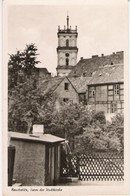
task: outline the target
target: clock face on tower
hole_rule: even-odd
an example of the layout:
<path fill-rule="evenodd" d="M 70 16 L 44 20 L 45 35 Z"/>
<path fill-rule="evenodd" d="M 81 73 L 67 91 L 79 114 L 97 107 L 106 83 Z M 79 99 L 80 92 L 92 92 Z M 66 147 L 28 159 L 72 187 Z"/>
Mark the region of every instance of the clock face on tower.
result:
<path fill-rule="evenodd" d="M 69 53 L 66 53 L 65 56 L 68 57 L 69 57 Z"/>

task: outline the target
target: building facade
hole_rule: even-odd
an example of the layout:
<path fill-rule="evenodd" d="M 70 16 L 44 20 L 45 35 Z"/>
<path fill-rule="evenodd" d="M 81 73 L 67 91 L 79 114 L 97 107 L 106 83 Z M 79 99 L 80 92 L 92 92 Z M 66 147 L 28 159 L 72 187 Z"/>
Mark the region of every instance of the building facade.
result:
<path fill-rule="evenodd" d="M 57 72 L 57 76 L 66 76 L 70 73 L 73 68 L 73 66 L 75 66 L 77 62 L 77 52 L 78 54 L 77 41 L 78 34 L 77 31 L 77 25 L 75 29 L 71 29 L 71 26 L 69 26 L 69 16 L 67 16 L 67 26 L 68 27 L 64 26 L 64 29 L 60 29 L 60 25 L 58 28 L 58 34 L 57 32 L 58 39 L 57 56 L 57 69 L 56 67 Z"/>
<path fill-rule="evenodd" d="M 113 114 L 117 112 L 123 112 L 124 108 L 124 91 L 123 72 L 124 67 L 121 63 L 120 65 L 108 65 L 104 67 L 99 68 L 99 70 L 95 73 L 94 73 L 92 78 L 89 83 L 88 88 L 88 104 L 92 106 L 95 111 L 104 111 L 105 114 L 110 113 L 108 114 Z"/>

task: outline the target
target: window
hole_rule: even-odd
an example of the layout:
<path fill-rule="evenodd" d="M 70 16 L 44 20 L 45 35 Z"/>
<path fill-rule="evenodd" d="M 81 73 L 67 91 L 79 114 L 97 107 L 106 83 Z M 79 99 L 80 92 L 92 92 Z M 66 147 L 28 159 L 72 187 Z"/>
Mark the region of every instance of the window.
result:
<path fill-rule="evenodd" d="M 67 98 L 63 98 L 63 99 L 64 102 L 68 102 L 69 99 Z"/>
<path fill-rule="evenodd" d="M 111 108 L 110 112 L 113 113 L 117 111 L 117 104 L 115 103 L 111 103 L 111 106 L 110 110 Z"/>
<path fill-rule="evenodd" d="M 91 96 L 94 97 L 95 97 L 95 90 L 92 90 L 91 92 Z"/>
<path fill-rule="evenodd" d="M 66 58 L 66 66 L 70 65 L 69 64 L 69 60 L 70 59 Z"/>
<path fill-rule="evenodd" d="M 89 91 L 89 96 L 90 98 L 94 98 L 95 96 L 95 90 L 94 89 Z"/>
<path fill-rule="evenodd" d="M 93 90 L 92 93 L 92 97 L 95 97 L 95 90 Z"/>
<path fill-rule="evenodd" d="M 116 84 L 114 87 L 114 93 L 115 95 L 119 95 L 119 84 Z"/>
<path fill-rule="evenodd" d="M 65 83 L 64 85 L 64 89 L 67 90 L 69 89 L 69 83 Z"/>
<path fill-rule="evenodd" d="M 69 47 L 69 40 L 67 38 L 66 43 L 66 47 Z"/>

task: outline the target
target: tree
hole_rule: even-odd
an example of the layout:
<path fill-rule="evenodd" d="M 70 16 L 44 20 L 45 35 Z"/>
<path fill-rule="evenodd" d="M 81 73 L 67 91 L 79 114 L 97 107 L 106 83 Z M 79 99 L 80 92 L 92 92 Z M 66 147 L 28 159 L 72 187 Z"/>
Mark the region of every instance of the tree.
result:
<path fill-rule="evenodd" d="M 17 85 L 18 80 L 18 76 L 21 70 L 24 74 L 24 76 L 25 76 L 29 77 L 31 74 L 31 70 L 34 69 L 37 64 L 41 62 L 39 61 L 37 61 L 37 50 L 38 50 L 35 44 L 29 44 L 28 46 L 27 44 L 24 50 L 24 51 L 17 50 L 16 53 L 17 54 L 8 55 L 10 56 L 8 64 L 8 69 L 9 85 L 9 89 L 12 88 Z"/>
<path fill-rule="evenodd" d="M 92 119 L 92 121 L 90 124 L 90 125 L 85 128 L 84 127 L 84 132 L 83 134 L 78 136 L 76 142 L 77 140 L 77 148 L 75 149 L 75 153 L 84 152 L 89 151 L 87 152 L 98 151 L 123 151 L 124 147 L 124 143 L 123 138 L 124 138 L 123 119 L 123 114 L 119 113 L 114 117 L 113 116 L 112 122 L 107 124 L 108 123 L 103 124 L 105 123 L 102 124 L 102 119 L 99 124 L 99 113 L 98 113 L 93 115 L 96 117 L 98 117 L 96 121 L 94 118 L 94 123 Z M 105 118 L 100 118 L 103 119 Z"/>
<path fill-rule="evenodd" d="M 55 97 L 50 94 L 49 93 L 44 96 L 42 94 L 40 87 L 36 87 L 32 84 L 35 82 L 35 76 L 31 78 L 31 83 L 29 78 L 28 80 L 27 78 L 26 82 L 22 83 L 18 83 L 9 95 L 9 103 L 8 112 L 9 130 L 12 131 L 23 132 L 27 132 L 29 133 L 32 126 L 32 124 L 37 123 L 45 124 L 50 123 L 48 115 L 52 113 L 54 109 L 54 105 Z M 22 124 L 26 125 L 26 130 L 22 130 L 23 128 Z"/>
<path fill-rule="evenodd" d="M 51 119 L 51 123 L 49 125 L 49 130 L 51 133 L 61 137 L 64 137 L 69 140 L 73 138 L 74 138 L 74 136 L 83 132 L 83 128 L 87 126 L 90 122 L 92 115 L 92 111 L 87 108 L 88 107 L 81 104 L 79 104 L 68 102 L 70 103 L 64 103 L 62 106 L 60 111 L 55 110 Z"/>

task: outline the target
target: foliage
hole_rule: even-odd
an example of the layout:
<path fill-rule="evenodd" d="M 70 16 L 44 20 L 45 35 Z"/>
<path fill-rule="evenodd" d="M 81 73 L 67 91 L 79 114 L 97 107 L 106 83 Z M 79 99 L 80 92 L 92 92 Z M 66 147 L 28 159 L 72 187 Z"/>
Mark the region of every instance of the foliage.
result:
<path fill-rule="evenodd" d="M 94 122 L 100 124 L 106 124 L 106 119 L 103 111 L 98 112 L 93 114 L 92 122 Z"/>
<path fill-rule="evenodd" d="M 49 123 L 49 114 L 51 114 L 54 106 L 54 102 L 55 98 L 50 95 L 49 94 L 43 97 L 39 87 L 36 88 L 34 84 L 35 82 L 35 76 L 33 82 L 33 78 L 29 79 L 25 80 L 27 81 L 23 83 L 18 83 L 12 90 L 12 91 L 9 95 L 9 103 L 8 112 L 9 126 L 9 130 L 13 131 L 22 132 L 29 132 L 31 127 L 33 126 L 31 125 L 35 123 L 39 123 L 46 124 L 48 121 Z M 26 123 L 26 128 L 22 126 L 23 124 L 25 125 Z M 26 131 L 21 129 L 25 129 L 24 128 L 26 129 Z"/>
<path fill-rule="evenodd" d="M 24 51 L 17 50 L 15 54 L 10 55 L 9 61 L 8 64 L 8 68 L 9 84 L 9 88 L 11 88 L 17 85 L 18 80 L 18 76 L 20 72 L 23 72 L 28 78 L 31 74 L 31 70 L 34 69 L 37 64 L 41 62 L 39 61 L 37 61 L 37 50 L 38 50 L 35 45 L 36 44 L 29 44 L 28 46 L 27 44 L 24 50 Z"/>
<path fill-rule="evenodd" d="M 83 130 L 85 130 L 83 134 L 77 137 L 76 142 L 77 140 L 77 148 L 75 149 L 75 153 L 79 152 L 91 151 L 122 151 L 124 147 L 124 143 L 123 140 L 124 136 L 123 121 L 123 115 L 119 113 L 113 118 L 111 123 L 107 124 L 100 124 L 99 126 L 99 121 L 98 123 L 96 120 L 97 124 L 93 123 L 89 124 L 91 125 L 87 127 Z M 99 116 L 97 115 L 95 114 L 95 116 Z"/>
<path fill-rule="evenodd" d="M 81 104 L 79 104 L 68 102 L 70 103 L 64 103 L 60 111 L 55 110 L 54 114 L 53 112 L 53 117 L 51 123 L 50 125 L 49 123 L 49 132 L 58 136 L 64 137 L 67 139 L 73 138 L 76 134 L 79 134 L 83 132 L 83 128 L 87 126 L 89 124 L 92 119 L 91 120 L 92 114 L 91 116 L 92 111 L 87 108 L 88 107 Z"/>

